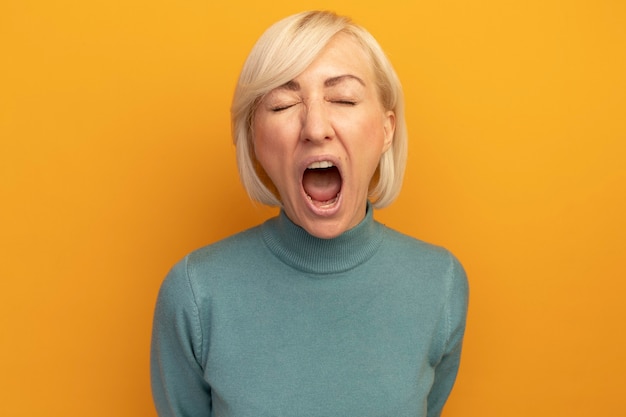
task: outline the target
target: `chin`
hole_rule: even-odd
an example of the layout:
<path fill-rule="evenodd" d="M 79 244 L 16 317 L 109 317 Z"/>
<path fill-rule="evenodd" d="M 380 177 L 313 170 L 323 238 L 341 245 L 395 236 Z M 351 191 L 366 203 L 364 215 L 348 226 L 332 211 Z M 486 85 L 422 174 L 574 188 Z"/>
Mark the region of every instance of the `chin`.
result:
<path fill-rule="evenodd" d="M 341 220 L 318 218 L 316 219 L 305 219 L 300 226 L 312 236 L 323 239 L 331 239 L 339 236 L 351 228 L 348 222 Z"/>

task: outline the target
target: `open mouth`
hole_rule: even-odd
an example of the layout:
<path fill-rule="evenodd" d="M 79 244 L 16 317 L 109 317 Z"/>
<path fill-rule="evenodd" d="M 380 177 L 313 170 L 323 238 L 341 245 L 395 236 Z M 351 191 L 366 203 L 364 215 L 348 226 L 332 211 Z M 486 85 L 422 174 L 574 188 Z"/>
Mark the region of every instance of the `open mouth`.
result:
<path fill-rule="evenodd" d="M 314 205 L 319 208 L 326 208 L 332 206 L 338 199 L 342 185 L 342 179 L 338 169 L 331 161 L 318 161 L 310 164 L 304 172 L 302 179 L 302 186 L 307 196 Z"/>

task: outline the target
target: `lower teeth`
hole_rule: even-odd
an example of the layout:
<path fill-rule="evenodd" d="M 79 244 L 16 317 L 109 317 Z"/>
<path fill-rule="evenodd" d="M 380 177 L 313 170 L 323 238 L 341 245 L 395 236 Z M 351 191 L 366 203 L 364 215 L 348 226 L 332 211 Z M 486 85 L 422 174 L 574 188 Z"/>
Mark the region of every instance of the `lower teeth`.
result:
<path fill-rule="evenodd" d="M 321 207 L 325 207 L 329 206 L 333 204 L 338 200 L 339 194 L 336 195 L 333 199 L 321 202 L 316 200 L 313 200 L 311 196 L 307 194 L 307 198 L 311 201 L 318 204 Z"/>

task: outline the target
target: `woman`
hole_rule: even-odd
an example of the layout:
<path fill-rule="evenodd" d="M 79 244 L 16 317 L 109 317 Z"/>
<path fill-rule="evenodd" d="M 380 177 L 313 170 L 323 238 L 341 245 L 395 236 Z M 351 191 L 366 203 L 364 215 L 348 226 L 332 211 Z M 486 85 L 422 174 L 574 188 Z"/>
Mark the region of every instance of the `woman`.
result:
<path fill-rule="evenodd" d="M 162 285 L 156 307 L 151 357 L 153 393 L 159 416 L 265 417 L 338 416 L 438 416 L 451 390 L 458 369 L 467 305 L 467 284 L 463 269 L 449 252 L 390 230 L 372 219 L 373 208 L 388 205 L 396 196 L 401 186 L 407 144 L 401 87 L 392 67 L 372 36 L 348 19 L 326 12 L 306 12 L 289 17 L 270 27 L 253 48 L 240 75 L 232 106 L 233 132 L 242 182 L 253 199 L 282 208 L 278 218 L 191 253 L 174 267 Z"/>

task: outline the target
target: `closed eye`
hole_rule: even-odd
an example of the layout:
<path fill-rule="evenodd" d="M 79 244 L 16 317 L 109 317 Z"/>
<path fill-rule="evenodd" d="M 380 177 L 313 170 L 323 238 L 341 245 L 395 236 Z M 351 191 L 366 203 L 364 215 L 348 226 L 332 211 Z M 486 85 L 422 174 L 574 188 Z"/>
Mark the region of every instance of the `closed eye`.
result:
<path fill-rule="evenodd" d="M 345 105 L 353 106 L 357 104 L 357 102 L 356 101 L 348 100 L 334 100 L 333 103 Z"/>
<path fill-rule="evenodd" d="M 273 112 L 280 112 L 294 106 L 296 104 L 290 104 L 286 105 L 281 105 L 272 107 L 271 110 Z"/>

